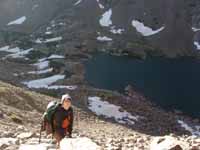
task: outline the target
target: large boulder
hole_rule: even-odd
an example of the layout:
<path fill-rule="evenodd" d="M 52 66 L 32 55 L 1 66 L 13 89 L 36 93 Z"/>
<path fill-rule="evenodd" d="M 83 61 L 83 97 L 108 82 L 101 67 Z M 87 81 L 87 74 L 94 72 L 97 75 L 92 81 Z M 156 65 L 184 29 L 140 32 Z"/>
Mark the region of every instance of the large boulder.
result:
<path fill-rule="evenodd" d="M 60 144 L 60 146 L 61 150 L 81 150 L 79 149 L 84 150 L 100 150 L 100 147 L 90 139 L 85 137 L 81 137 L 83 138 L 73 138 L 63 139 Z"/>
<path fill-rule="evenodd" d="M 169 136 L 165 136 L 163 137 L 155 137 L 150 145 L 150 150 L 188 150 L 189 148 L 189 143 L 188 143 L 181 141 L 174 137 Z"/>
<path fill-rule="evenodd" d="M 85 137 L 81 137 L 83 138 L 66 138 L 61 141 L 60 146 L 60 150 L 100 150 L 100 146 L 99 146 L 90 139 Z M 56 145 L 52 144 L 51 143 L 48 139 L 42 139 L 40 144 L 38 143 L 38 139 L 33 139 L 35 138 L 31 139 L 25 143 L 20 145 L 19 150 L 56 150 Z"/>
<path fill-rule="evenodd" d="M 0 138 L 0 149 L 5 149 L 5 148 L 10 146 L 11 145 L 15 145 L 19 142 L 18 139 L 12 138 Z"/>

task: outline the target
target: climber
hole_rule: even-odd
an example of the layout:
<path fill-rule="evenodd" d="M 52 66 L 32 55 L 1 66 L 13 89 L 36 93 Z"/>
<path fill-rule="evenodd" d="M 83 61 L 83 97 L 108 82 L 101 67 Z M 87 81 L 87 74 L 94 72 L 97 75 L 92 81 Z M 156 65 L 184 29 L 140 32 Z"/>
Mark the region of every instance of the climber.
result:
<path fill-rule="evenodd" d="M 53 133 L 52 134 L 53 136 L 56 140 L 57 146 L 59 149 L 60 145 L 60 141 L 65 137 L 71 138 L 72 137 L 73 121 L 73 109 L 71 105 L 72 98 L 71 98 L 69 94 L 64 94 L 66 95 L 63 95 L 60 102 L 55 102 L 57 101 L 50 102 L 45 113 L 44 112 L 43 120 L 42 131 L 46 130 L 47 134 Z M 39 141 L 40 143 L 40 138 Z"/>
<path fill-rule="evenodd" d="M 56 140 L 58 147 L 60 146 L 60 141 L 66 136 L 70 138 L 72 137 L 73 121 L 73 110 L 71 104 L 71 102 L 72 98 L 67 94 L 66 94 L 62 96 L 60 104 L 53 115 L 53 127 L 52 132 L 53 130 L 53 135 Z"/>

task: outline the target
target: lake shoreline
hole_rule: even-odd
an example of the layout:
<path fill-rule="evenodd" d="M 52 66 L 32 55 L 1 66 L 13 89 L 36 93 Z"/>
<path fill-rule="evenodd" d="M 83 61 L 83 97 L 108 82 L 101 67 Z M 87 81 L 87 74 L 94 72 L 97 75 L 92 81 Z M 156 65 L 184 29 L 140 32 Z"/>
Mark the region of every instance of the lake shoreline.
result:
<path fill-rule="evenodd" d="M 120 57 L 107 54 L 103 53 L 96 53 L 93 58 L 88 60 L 85 64 L 86 68 L 86 73 L 85 77 L 88 82 L 92 85 L 97 88 L 101 88 L 111 90 L 116 90 L 123 93 L 126 86 L 130 84 L 132 85 L 152 101 L 156 103 L 159 106 L 163 107 L 164 109 L 182 111 L 184 114 L 193 115 L 197 117 L 200 115 L 198 109 L 199 104 L 196 98 L 200 97 L 197 90 L 200 84 L 199 75 L 200 77 L 199 65 L 200 67 L 200 62 L 198 59 L 194 59 L 190 57 L 186 57 L 174 59 L 163 58 L 159 57 L 150 57 L 145 60 L 135 59 L 125 56 Z M 190 108 L 186 107 L 190 106 Z M 194 110 L 196 111 L 194 114 Z"/>

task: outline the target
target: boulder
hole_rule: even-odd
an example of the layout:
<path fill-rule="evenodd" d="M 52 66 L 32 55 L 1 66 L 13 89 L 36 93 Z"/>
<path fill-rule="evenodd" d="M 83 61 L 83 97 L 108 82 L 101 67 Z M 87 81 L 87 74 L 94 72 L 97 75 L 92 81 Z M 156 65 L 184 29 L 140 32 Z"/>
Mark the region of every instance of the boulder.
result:
<path fill-rule="evenodd" d="M 19 134 L 17 137 L 17 138 L 22 139 L 26 139 L 30 138 L 34 136 L 34 133 L 30 132 L 26 132 Z"/>
<path fill-rule="evenodd" d="M 17 145 L 19 143 L 18 139 L 12 138 L 0 138 L 0 149 L 4 149 L 9 146 L 12 145 Z"/>
<path fill-rule="evenodd" d="M 183 142 L 184 141 L 179 141 L 177 138 L 169 136 L 165 136 L 163 137 L 155 137 L 151 143 L 150 146 L 150 150 L 188 150 L 189 148 L 189 143 Z"/>
<path fill-rule="evenodd" d="M 60 146 L 60 150 L 81 150 L 79 149 L 84 150 L 100 150 L 100 147 L 90 139 L 85 137 L 82 137 L 78 138 L 66 138 L 61 141 Z"/>

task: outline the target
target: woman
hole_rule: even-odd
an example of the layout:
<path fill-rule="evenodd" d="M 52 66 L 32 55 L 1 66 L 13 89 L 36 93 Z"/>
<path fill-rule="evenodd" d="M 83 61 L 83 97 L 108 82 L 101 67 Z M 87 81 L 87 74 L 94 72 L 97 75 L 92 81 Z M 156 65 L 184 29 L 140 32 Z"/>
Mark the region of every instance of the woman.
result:
<path fill-rule="evenodd" d="M 73 121 L 73 110 L 71 104 L 71 97 L 67 94 L 66 94 L 62 96 L 61 102 L 57 109 L 56 110 L 53 116 L 53 135 L 55 138 L 57 142 L 58 147 L 60 147 L 60 141 L 66 136 L 68 136 L 70 138 L 72 137 Z"/>

